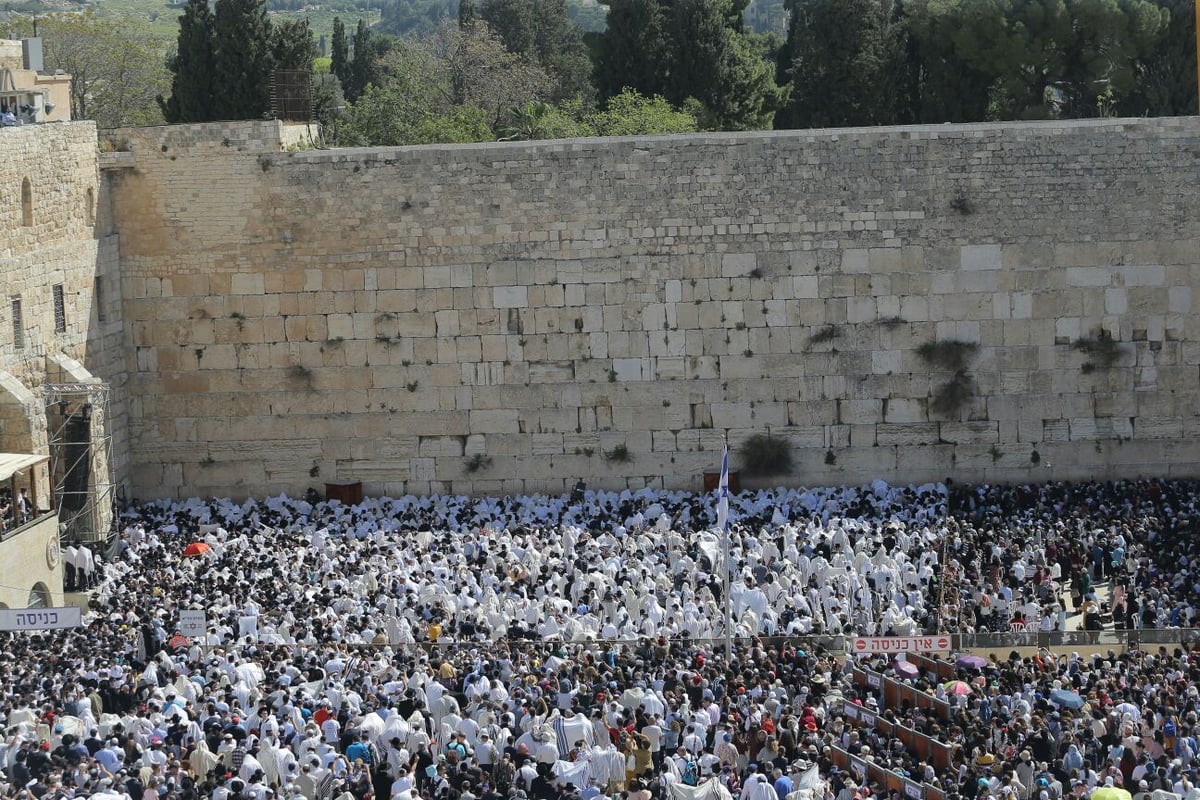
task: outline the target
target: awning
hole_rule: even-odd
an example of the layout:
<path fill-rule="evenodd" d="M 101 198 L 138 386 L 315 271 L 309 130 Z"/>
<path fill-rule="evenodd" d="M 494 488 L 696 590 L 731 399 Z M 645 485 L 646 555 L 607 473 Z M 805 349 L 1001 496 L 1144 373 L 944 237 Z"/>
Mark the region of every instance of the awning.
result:
<path fill-rule="evenodd" d="M 46 455 L 42 455 L 15 453 L 0 453 L 0 481 L 6 481 L 18 472 L 26 472 L 28 468 L 40 463 L 48 462 L 50 457 Z"/>

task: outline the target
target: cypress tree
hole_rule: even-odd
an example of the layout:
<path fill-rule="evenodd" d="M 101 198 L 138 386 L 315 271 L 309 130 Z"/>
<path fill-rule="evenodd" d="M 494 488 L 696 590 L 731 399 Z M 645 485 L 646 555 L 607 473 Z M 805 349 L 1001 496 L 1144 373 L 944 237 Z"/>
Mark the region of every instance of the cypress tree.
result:
<path fill-rule="evenodd" d="M 349 84 L 349 43 L 347 38 L 345 26 L 340 17 L 335 16 L 333 23 L 333 28 L 331 48 L 331 71 L 338 79 L 344 90 Z"/>
<path fill-rule="evenodd" d="M 273 68 L 272 49 L 273 37 L 265 0 L 217 0 L 214 22 L 215 36 L 215 70 L 217 90 L 214 97 L 215 119 L 260 119 L 270 111 L 270 84 Z"/>
<path fill-rule="evenodd" d="M 365 20 L 360 19 L 355 32 L 353 42 L 354 50 L 350 70 L 349 82 L 344 84 L 345 94 L 348 99 L 352 101 L 357 99 L 365 89 L 367 85 L 373 81 L 375 49 L 372 40 L 371 32 Z"/>
<path fill-rule="evenodd" d="M 172 58 L 169 68 L 173 74 L 171 98 L 165 101 L 160 97 L 159 102 L 166 120 L 171 123 L 185 123 L 209 121 L 213 119 L 214 77 L 214 20 L 207 0 L 188 0 L 183 14 L 179 19 L 180 27 L 177 42 L 177 54 Z"/>
<path fill-rule="evenodd" d="M 606 29 L 601 40 L 601 49 L 596 71 L 597 87 L 604 98 L 617 95 L 625 88 L 633 89 L 644 95 L 665 94 L 669 67 L 667 54 L 670 50 L 663 7 L 659 0 L 612 0 L 609 6 Z"/>
<path fill-rule="evenodd" d="M 458 23 L 460 28 L 464 28 L 470 24 L 475 18 L 475 8 L 473 0 L 459 0 L 458 11 Z"/>

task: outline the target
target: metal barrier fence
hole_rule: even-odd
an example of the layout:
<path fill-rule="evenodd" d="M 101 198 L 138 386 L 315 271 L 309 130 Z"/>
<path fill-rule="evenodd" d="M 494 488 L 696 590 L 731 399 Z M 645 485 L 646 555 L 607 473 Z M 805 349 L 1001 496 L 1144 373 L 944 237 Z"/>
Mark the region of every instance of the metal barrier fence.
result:
<path fill-rule="evenodd" d="M 1166 628 L 1162 629 L 1113 629 L 1097 631 L 1039 632 L 1016 631 L 948 634 L 953 652 L 1025 648 L 1051 649 L 1078 646 L 1106 646 L 1114 648 L 1127 648 L 1166 645 L 1193 646 L 1200 642 L 1200 628 Z M 527 649 L 553 649 L 559 647 L 578 647 L 603 648 L 641 645 L 659 637 L 612 639 L 592 638 L 581 640 L 502 637 L 495 642 L 443 639 L 436 642 L 427 641 L 387 644 L 354 645 L 360 648 L 421 648 L 429 652 L 505 646 Z M 813 653 L 842 653 L 848 651 L 855 637 L 850 635 L 814 635 L 792 636 L 777 636 L 733 637 L 733 643 L 740 648 L 751 642 L 774 652 L 786 647 Z M 721 637 L 699 638 L 686 637 L 667 637 L 670 646 L 689 645 L 720 653 L 726 641 Z"/>
<path fill-rule="evenodd" d="M 962 633 L 949 635 L 951 652 L 961 653 L 1014 650 L 1019 648 L 1046 649 L 1084 647 L 1120 650 L 1164 646 L 1190 648 L 1200 645 L 1200 628 L 1169 628 L 1165 629 L 1122 629 L 1098 631 L 1051 632 Z M 343 645 L 349 651 L 371 652 L 389 648 L 394 652 L 409 653 L 420 651 L 429 656 L 447 657 L 462 651 L 506 651 L 548 656 L 560 648 L 600 651 L 612 648 L 639 647 L 658 638 L 564 640 L 505 636 L 495 641 L 456 640 L 444 638 L 437 641 L 391 642 Z M 777 653 L 786 647 L 812 654 L 842 655 L 850 651 L 854 636 L 810 636 L 778 636 L 734 637 L 733 642 L 738 650 L 744 651 L 748 645 L 759 646 Z M 682 646 L 698 647 L 718 656 L 723 654 L 724 638 L 673 637 L 666 640 L 673 649 Z M 948 680 L 955 676 L 954 666 L 913 652 L 905 652 L 906 658 Z M 207 650 L 218 645 L 203 645 Z"/>

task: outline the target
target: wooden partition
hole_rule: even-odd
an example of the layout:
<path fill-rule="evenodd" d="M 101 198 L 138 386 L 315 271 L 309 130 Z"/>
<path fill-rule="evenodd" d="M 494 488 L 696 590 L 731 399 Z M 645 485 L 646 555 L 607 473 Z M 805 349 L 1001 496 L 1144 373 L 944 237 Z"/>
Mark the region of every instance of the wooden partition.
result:
<path fill-rule="evenodd" d="M 934 786 L 909 779 L 885 769 L 881 766 L 857 756 L 852 755 L 840 747 L 832 746 L 832 762 L 849 774 L 859 783 L 877 783 L 885 787 L 889 791 L 897 791 L 910 800 L 944 800 L 944 793 Z"/>
<path fill-rule="evenodd" d="M 931 657 L 917 653 L 906 653 L 906 659 L 924 672 L 930 673 L 936 676 L 940 683 L 954 679 L 956 672 L 954 664 L 948 661 Z"/>
<path fill-rule="evenodd" d="M 875 713 L 847 701 L 843 707 L 843 714 L 851 724 L 857 727 L 875 730 L 888 737 L 897 739 L 903 743 L 908 751 L 934 766 L 939 771 L 950 768 L 952 751 L 951 747 L 917 730 L 899 723 L 889 721 Z"/>
<path fill-rule="evenodd" d="M 885 707 L 900 708 L 906 703 L 912 706 L 928 710 L 942 720 L 949 721 L 952 716 L 952 709 L 948 703 L 905 683 L 869 670 L 855 668 L 852 672 L 853 681 L 858 685 L 881 694 Z"/>

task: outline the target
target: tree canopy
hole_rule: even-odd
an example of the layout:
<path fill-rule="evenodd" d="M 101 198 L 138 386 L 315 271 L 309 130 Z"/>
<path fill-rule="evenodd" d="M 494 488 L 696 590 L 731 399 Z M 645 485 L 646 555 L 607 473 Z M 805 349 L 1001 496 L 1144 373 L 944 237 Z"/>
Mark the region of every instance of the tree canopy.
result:
<path fill-rule="evenodd" d="M 785 102 L 789 89 L 776 85 L 773 65 L 756 50 L 742 21 L 745 0 L 615 0 L 610 7 L 608 27 L 601 40 L 597 71 L 598 89 L 603 97 L 612 97 L 627 87 L 649 95 L 662 95 L 675 106 L 697 101 L 702 107 L 702 125 L 712 129 L 735 130 L 771 127 L 776 110 Z"/>
<path fill-rule="evenodd" d="M 673 0 L 610 0 L 604 32 L 585 34 L 575 20 L 588 0 L 398 0 L 385 5 L 382 24 L 374 30 L 361 20 L 352 32 L 335 18 L 328 71 L 313 83 L 314 107 L 334 143 L 381 144 L 712 130 L 952 122 L 1010 119 L 1197 113 L 1193 0 L 779 0 L 787 16 L 786 37 L 751 33 L 747 18 L 759 23 L 772 0 Z M 161 105 L 169 122 L 260 117 L 268 111 L 272 69 L 306 69 L 317 55 L 305 23 L 271 24 L 265 0 L 216 0 L 214 12 L 206 0 L 187 0 L 170 66 L 172 95 Z M 90 113 L 112 78 L 93 81 L 97 66 L 78 67 L 80 112 Z M 136 62 L 137 49 L 127 44 L 124 63 Z M 406 34 L 395 42 L 386 31 Z"/>
<path fill-rule="evenodd" d="M 215 10 L 211 11 L 207 0 L 188 0 L 181 17 L 175 56 L 167 63 L 172 76 L 170 97 L 158 99 L 167 122 L 193 122 L 264 118 L 271 110 L 271 81 L 275 70 L 310 70 L 318 52 L 308 20 L 286 21 L 274 26 L 268 16 L 266 0 L 216 0 Z"/>
<path fill-rule="evenodd" d="M 49 69 L 60 69 L 71 75 L 70 95 L 72 119 L 94 119 L 101 128 L 157 124 L 163 119 L 155 98 L 166 89 L 168 73 L 156 43 L 146 31 L 123 25 L 116 19 L 98 16 L 91 10 L 81 13 L 62 13 L 49 15 L 39 20 L 38 32 L 45 42 L 45 63 Z"/>

